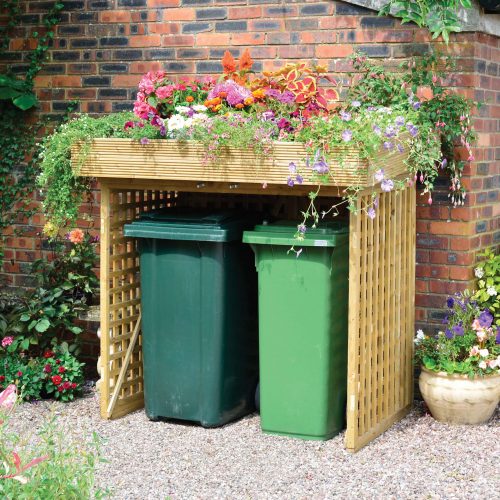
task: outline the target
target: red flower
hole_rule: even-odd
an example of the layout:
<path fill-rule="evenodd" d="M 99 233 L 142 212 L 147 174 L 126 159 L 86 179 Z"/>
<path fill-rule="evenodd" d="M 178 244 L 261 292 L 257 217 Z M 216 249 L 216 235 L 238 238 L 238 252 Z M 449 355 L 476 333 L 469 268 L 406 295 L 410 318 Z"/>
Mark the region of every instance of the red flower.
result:
<path fill-rule="evenodd" d="M 64 366 L 59 366 L 58 371 L 58 372 L 62 374 L 62 372 L 63 374 L 66 370 Z"/>
<path fill-rule="evenodd" d="M 58 387 L 58 392 L 63 392 L 64 388 L 61 386 Z"/>
<path fill-rule="evenodd" d="M 62 378 L 58 375 L 53 375 L 51 379 L 54 385 L 58 386 L 62 382 Z"/>
<path fill-rule="evenodd" d="M 53 357 L 54 356 L 54 352 L 50 351 L 46 351 L 44 354 L 44 358 L 48 359 L 49 358 Z"/>
<path fill-rule="evenodd" d="M 56 363 L 58 366 L 61 362 L 61 360 L 60 359 L 56 359 Z"/>
<path fill-rule="evenodd" d="M 253 61 L 250 55 L 249 49 L 247 48 L 243 53 L 241 57 L 239 62 L 240 70 L 251 70 L 251 69 L 253 65 Z"/>
<path fill-rule="evenodd" d="M 5 376 L 1 375 L 0 376 L 0 382 L 6 381 L 5 380 Z"/>
<path fill-rule="evenodd" d="M 223 70 L 225 74 L 227 74 L 232 73 L 236 71 L 236 62 L 234 58 L 230 52 L 226 51 L 222 60 Z"/>
<path fill-rule="evenodd" d="M 22 377 L 23 374 L 22 371 L 18 371 L 17 373 L 17 377 Z"/>
<path fill-rule="evenodd" d="M 77 388 L 77 384 L 76 383 L 72 383 L 71 386 L 72 389 L 76 389 Z"/>
<path fill-rule="evenodd" d="M 64 390 L 70 389 L 71 387 L 71 383 L 69 381 L 65 381 L 62 386 Z"/>
<path fill-rule="evenodd" d="M 52 368 L 51 365 L 47 364 L 46 364 L 43 369 L 44 372 L 46 373 L 50 373 L 52 372 Z"/>

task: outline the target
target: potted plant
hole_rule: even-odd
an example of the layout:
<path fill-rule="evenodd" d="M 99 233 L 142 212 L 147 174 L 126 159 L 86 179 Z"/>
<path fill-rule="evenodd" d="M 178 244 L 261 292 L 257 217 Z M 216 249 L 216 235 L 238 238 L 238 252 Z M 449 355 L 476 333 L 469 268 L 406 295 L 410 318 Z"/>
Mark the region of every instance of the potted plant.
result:
<path fill-rule="evenodd" d="M 487 309 L 481 309 L 467 291 L 447 299 L 448 314 L 444 322 L 444 331 L 439 331 L 436 336 L 427 336 L 419 329 L 416 339 L 415 359 L 422 367 L 419 383 L 421 393 L 434 418 L 440 421 L 453 424 L 479 424 L 488 421 L 494 412 L 500 400 L 500 327 L 493 324 L 494 319 L 492 313 Z"/>

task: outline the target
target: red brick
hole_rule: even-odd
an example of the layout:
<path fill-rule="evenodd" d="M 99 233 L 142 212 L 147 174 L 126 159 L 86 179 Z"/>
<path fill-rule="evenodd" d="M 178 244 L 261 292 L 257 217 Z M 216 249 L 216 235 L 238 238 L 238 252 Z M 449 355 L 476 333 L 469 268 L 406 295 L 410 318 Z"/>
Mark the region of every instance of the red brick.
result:
<path fill-rule="evenodd" d="M 281 59 L 310 59 L 314 57 L 314 47 L 309 45 L 296 45 L 294 46 L 288 46 L 280 47 L 278 52 Z"/>
<path fill-rule="evenodd" d="M 233 33 L 231 41 L 233 45 L 250 45 L 248 46 L 257 45 L 261 45 L 265 43 L 265 33 Z M 198 35 L 197 43 L 200 44 L 200 40 L 199 39 L 200 35 Z M 252 55 L 254 50 L 251 50 Z"/>
<path fill-rule="evenodd" d="M 258 6 L 253 7 L 230 7 L 228 10 L 228 19 L 245 19 L 260 18 L 262 15 L 262 8 Z"/>
<path fill-rule="evenodd" d="M 168 9 L 163 11 L 163 21 L 186 21 L 195 20 L 196 14 L 196 9 L 192 8 L 178 8 L 176 9 Z"/>
<path fill-rule="evenodd" d="M 180 5 L 180 0 L 148 0 L 147 5 L 154 8 L 159 7 L 179 7 Z"/>
<path fill-rule="evenodd" d="M 148 33 L 169 34 L 176 34 L 180 33 L 181 25 L 180 23 L 147 23 Z"/>
<path fill-rule="evenodd" d="M 359 17 L 355 16 L 332 16 L 328 17 L 322 17 L 319 21 L 319 27 L 322 29 L 330 29 L 347 28 L 352 29 L 357 27 L 359 22 Z"/>
<path fill-rule="evenodd" d="M 219 46 L 228 47 L 230 44 L 230 35 L 225 33 L 201 33 L 197 34 L 196 41 L 196 46 Z"/>
<path fill-rule="evenodd" d="M 144 47 L 161 46 L 161 35 L 157 34 L 158 35 L 149 35 L 131 36 L 129 39 L 129 43 L 130 47 Z"/>
<path fill-rule="evenodd" d="M 113 10 L 109 11 L 105 11 L 99 12 L 99 18 L 100 22 L 105 23 L 126 23 L 131 22 L 131 12 L 126 10 Z"/>
<path fill-rule="evenodd" d="M 465 236 L 473 233 L 473 226 L 466 222 L 433 222 L 435 221 L 429 223 L 429 232 L 433 234 L 440 235 L 461 235 Z"/>
<path fill-rule="evenodd" d="M 136 87 L 141 79 L 142 75 L 115 75 L 112 80 L 113 87 Z"/>
<path fill-rule="evenodd" d="M 349 45 L 337 44 L 332 44 L 330 45 L 320 45 L 316 46 L 316 57 L 323 58 L 342 58 L 352 54 L 353 50 L 353 46 Z"/>
<path fill-rule="evenodd" d="M 450 267 L 449 274 L 449 278 L 453 280 L 457 280 L 466 281 L 471 280 L 472 276 L 472 268 L 468 267 L 465 267 L 458 266 L 454 267 Z"/>
<path fill-rule="evenodd" d="M 159 62 L 149 61 L 141 61 L 139 62 L 134 62 L 130 64 L 129 72 L 132 74 L 138 73 L 142 75 L 150 71 L 158 71 L 163 69 L 163 63 Z"/>
<path fill-rule="evenodd" d="M 429 292 L 445 295 L 450 295 L 464 290 L 468 286 L 464 282 L 458 281 L 453 281 L 445 280 L 447 281 L 439 280 L 429 280 Z"/>

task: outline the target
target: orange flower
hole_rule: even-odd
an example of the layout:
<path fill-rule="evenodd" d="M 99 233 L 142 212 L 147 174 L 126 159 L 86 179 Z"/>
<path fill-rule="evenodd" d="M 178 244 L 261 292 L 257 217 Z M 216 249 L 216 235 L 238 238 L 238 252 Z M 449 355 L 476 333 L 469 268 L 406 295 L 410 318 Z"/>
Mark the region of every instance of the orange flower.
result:
<path fill-rule="evenodd" d="M 250 105 L 254 103 L 254 98 L 252 97 L 247 97 L 244 101 L 244 105 Z"/>
<path fill-rule="evenodd" d="M 253 91 L 252 94 L 255 99 L 262 99 L 265 97 L 265 93 L 263 89 L 257 89 Z"/>
<path fill-rule="evenodd" d="M 186 98 L 186 102 L 190 103 L 194 101 L 194 97 L 191 96 L 187 96 Z"/>
<path fill-rule="evenodd" d="M 221 92 L 219 92 L 218 97 L 222 98 L 226 98 L 227 96 L 227 92 L 223 91 Z"/>
<path fill-rule="evenodd" d="M 225 74 L 232 73 L 236 71 L 236 62 L 234 58 L 230 52 L 229 51 L 225 51 L 224 56 L 222 59 L 223 70 Z"/>
<path fill-rule="evenodd" d="M 239 67 L 241 71 L 242 70 L 250 71 L 253 65 L 253 61 L 250 55 L 249 49 L 247 48 L 243 53 L 241 57 L 239 63 Z"/>
<path fill-rule="evenodd" d="M 72 242 L 70 243 L 77 244 L 82 243 L 84 240 L 84 234 L 82 230 L 80 229 L 73 229 L 69 234 L 68 239 Z"/>
<path fill-rule="evenodd" d="M 237 109 L 242 109 L 244 106 L 244 104 L 240 103 L 238 104 L 236 104 L 235 107 Z"/>
<path fill-rule="evenodd" d="M 418 86 L 416 93 L 416 97 L 421 101 L 426 101 L 432 99 L 434 96 L 432 88 L 428 86 L 420 86 L 419 88 Z"/>

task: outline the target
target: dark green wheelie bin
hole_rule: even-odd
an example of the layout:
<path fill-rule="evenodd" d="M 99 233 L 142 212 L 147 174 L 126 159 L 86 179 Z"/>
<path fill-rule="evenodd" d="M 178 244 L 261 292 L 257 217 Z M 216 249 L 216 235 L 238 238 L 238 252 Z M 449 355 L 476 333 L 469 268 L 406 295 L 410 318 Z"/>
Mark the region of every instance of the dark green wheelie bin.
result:
<path fill-rule="evenodd" d="M 255 253 L 259 280 L 260 390 L 260 404 L 261 426 L 264 432 L 308 439 L 326 440 L 338 433 L 345 426 L 347 379 L 348 250 L 348 228 L 346 224 L 332 222 L 308 231 L 306 239 L 300 241 L 293 238 L 294 228 L 290 223 L 279 222 L 274 224 L 256 226 L 254 230 L 245 232 L 243 240 L 251 245 Z"/>
<path fill-rule="evenodd" d="M 124 227 L 125 236 L 139 238 L 141 285 L 142 323 L 142 341 L 146 414 L 151 419 L 178 419 L 197 422 L 206 428 L 219 426 L 253 411 L 255 390 L 258 380 L 257 284 L 253 265 L 254 257 L 249 247 L 241 242 L 243 229 L 254 226 L 255 219 L 229 212 L 203 212 L 188 210 L 172 209 L 143 214 L 140 219 Z"/>

